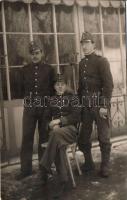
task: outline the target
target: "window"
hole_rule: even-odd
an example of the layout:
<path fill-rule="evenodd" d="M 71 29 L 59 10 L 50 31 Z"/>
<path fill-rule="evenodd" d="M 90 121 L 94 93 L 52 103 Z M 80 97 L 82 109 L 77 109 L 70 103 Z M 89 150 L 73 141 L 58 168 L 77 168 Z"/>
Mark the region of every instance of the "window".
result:
<path fill-rule="evenodd" d="M 85 6 L 83 10 L 84 20 L 84 30 L 92 33 L 98 33 L 100 32 L 100 28 L 99 15 L 99 8 L 86 7 Z"/>
<path fill-rule="evenodd" d="M 84 7 L 83 11 L 84 31 L 88 31 L 92 33 L 93 33 L 95 42 L 96 44 L 96 53 L 104 56 L 107 57 L 110 63 L 110 66 L 114 81 L 114 87 L 115 85 L 114 91 L 114 95 L 117 94 L 122 94 L 123 89 L 125 86 L 125 82 L 122 80 L 125 80 L 124 76 L 125 66 L 125 39 L 124 35 L 125 29 L 125 10 L 122 8 L 118 9 L 111 7 L 105 8 L 99 7 L 101 8 Z M 120 12 L 120 21 L 119 18 L 119 10 Z"/>
<path fill-rule="evenodd" d="M 16 2 L 17 3 L 12 3 L 6 2 L 4 7 L 5 9 L 5 15 L 6 31 L 9 32 L 23 32 L 21 33 L 27 32 L 25 33 L 29 32 L 28 15 L 28 11 L 27 4 L 20 3 Z"/>
<path fill-rule="evenodd" d="M 32 4 L 31 8 L 32 18 L 32 25 L 33 33 L 53 33 L 53 24 L 52 11 L 52 7 L 51 5 L 47 5 L 43 6 L 38 4 Z"/>
<path fill-rule="evenodd" d="M 64 33 L 74 33 L 74 23 L 73 19 L 74 21 L 73 16 L 73 7 L 60 6 L 56 6 L 56 20 L 57 32 Z"/>
<path fill-rule="evenodd" d="M 117 9 L 110 7 L 111 8 L 106 9 L 108 8 L 103 8 L 102 11 L 103 27 L 104 33 L 119 33 L 119 24 L 118 13 L 118 9 Z"/>
<path fill-rule="evenodd" d="M 68 7 L 67 6 L 59 5 L 60 6 L 56 6 L 56 28 L 57 32 L 58 48 L 59 57 L 60 69 L 61 72 L 64 73 L 68 83 L 72 88 L 73 86 L 73 78 L 72 74 L 73 74 L 72 70 L 73 70 L 71 66 L 69 64 L 72 53 L 73 55 L 76 51 L 75 42 L 74 22 L 74 17 L 73 8 L 72 6 Z"/>
<path fill-rule="evenodd" d="M 0 5 L 0 34 L 2 31 L 2 18 L 1 7 L 1 3 Z"/>
<path fill-rule="evenodd" d="M 45 4 L 43 5 L 35 3 L 27 4 L 20 2 L 15 2 L 11 3 L 7 2 L 0 2 L 0 53 L 7 56 L 1 59 L 2 65 L 0 66 L 2 75 L 2 83 L 4 94 L 4 99 L 13 99 L 22 98 L 22 95 L 20 91 L 21 84 L 20 77 L 20 71 L 23 64 L 28 63 L 30 59 L 29 58 L 28 46 L 31 39 L 37 40 L 41 45 L 44 55 L 45 61 L 53 65 L 56 70 L 59 70 L 65 73 L 69 84 L 74 88 L 74 73 L 76 80 L 76 85 L 78 81 L 78 69 L 77 65 L 73 66 L 69 64 L 72 59 L 80 49 L 80 38 L 78 34 L 82 33 L 81 23 L 84 27 L 84 30 L 93 33 L 96 44 L 97 54 L 107 57 L 110 63 L 115 85 L 115 91 L 121 93 L 123 87 L 125 87 L 125 79 L 126 57 L 125 34 L 125 8 L 115 8 L 111 7 L 106 8 L 98 7 L 84 7 L 81 9 L 74 9 L 74 7 L 78 8 L 78 5 L 71 6 L 67 6 L 63 4 L 59 5 Z M 82 24 L 79 19 L 79 15 L 82 16 Z M 4 28 L 5 26 L 5 30 L 1 30 Z"/>

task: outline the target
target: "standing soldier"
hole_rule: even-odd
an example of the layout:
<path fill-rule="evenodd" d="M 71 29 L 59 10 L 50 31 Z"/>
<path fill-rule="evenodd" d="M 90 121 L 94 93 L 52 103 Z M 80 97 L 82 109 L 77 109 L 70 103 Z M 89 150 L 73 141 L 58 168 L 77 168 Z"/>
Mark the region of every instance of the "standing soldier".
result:
<path fill-rule="evenodd" d="M 95 50 L 95 43 L 92 35 L 88 32 L 82 33 L 81 43 L 84 54 L 85 57 L 80 61 L 79 66 L 79 83 L 78 94 L 80 99 L 82 103 L 82 122 L 81 131 L 78 143 L 79 143 L 79 149 L 83 152 L 85 159 L 85 163 L 82 170 L 87 171 L 94 170 L 95 167 L 94 164 L 91 153 L 91 138 L 93 123 L 94 120 L 97 126 L 98 136 L 99 143 L 101 152 L 101 158 L 100 175 L 103 177 L 109 177 L 109 165 L 111 148 L 110 137 L 109 115 L 110 107 L 110 101 L 112 93 L 113 87 L 113 82 L 111 73 L 109 63 L 107 59 L 101 56 L 96 55 Z"/>
<path fill-rule="evenodd" d="M 24 97 L 24 102 L 23 123 L 23 133 L 21 149 L 21 173 L 18 177 L 18 179 L 21 179 L 32 174 L 32 158 L 33 148 L 34 136 L 36 125 L 37 123 L 38 125 L 39 138 L 38 153 L 38 157 L 39 161 L 40 161 L 43 151 L 42 153 L 41 143 L 47 142 L 48 136 L 46 129 L 45 108 L 44 101 L 45 97 L 53 95 L 54 88 L 55 74 L 53 68 L 49 65 L 44 63 L 43 60 L 43 54 L 42 50 L 38 44 L 33 41 L 33 42 L 30 43 L 29 50 L 30 55 L 31 59 L 31 63 L 23 67 L 22 74 L 23 81 L 22 79 L 22 81 Z"/>

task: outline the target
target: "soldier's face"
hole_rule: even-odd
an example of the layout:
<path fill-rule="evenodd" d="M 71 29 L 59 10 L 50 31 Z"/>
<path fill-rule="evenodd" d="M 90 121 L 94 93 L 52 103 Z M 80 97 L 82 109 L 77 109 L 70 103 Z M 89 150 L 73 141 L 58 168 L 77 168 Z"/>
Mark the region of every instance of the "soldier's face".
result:
<path fill-rule="evenodd" d="M 66 88 L 66 84 L 63 82 L 56 82 L 55 86 L 54 86 L 57 93 L 57 94 L 61 95 L 65 92 Z"/>
<path fill-rule="evenodd" d="M 42 59 L 42 54 L 41 50 L 38 49 L 38 50 L 33 51 L 31 54 L 31 58 L 32 62 L 36 64 L 37 63 L 39 63 Z"/>
<path fill-rule="evenodd" d="M 92 52 L 94 50 L 95 46 L 94 42 L 93 44 L 91 40 L 87 40 L 82 42 L 82 47 L 84 54 L 88 54 Z"/>

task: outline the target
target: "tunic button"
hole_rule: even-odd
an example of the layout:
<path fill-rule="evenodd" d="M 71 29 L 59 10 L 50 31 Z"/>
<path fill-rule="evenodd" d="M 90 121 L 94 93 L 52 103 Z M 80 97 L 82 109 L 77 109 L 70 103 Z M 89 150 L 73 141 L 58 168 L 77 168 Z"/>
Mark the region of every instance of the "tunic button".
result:
<path fill-rule="evenodd" d="M 35 85 L 35 88 L 37 88 L 37 85 Z"/>
<path fill-rule="evenodd" d="M 38 66 L 35 66 L 35 69 L 38 69 Z"/>
<path fill-rule="evenodd" d="M 37 81 L 37 79 L 34 80 Z"/>
<path fill-rule="evenodd" d="M 88 58 L 85 59 L 88 60 Z"/>
<path fill-rule="evenodd" d="M 37 90 L 35 93 L 36 94 L 38 94 Z"/>
<path fill-rule="evenodd" d="M 35 72 L 35 76 L 36 75 L 39 73 Z"/>

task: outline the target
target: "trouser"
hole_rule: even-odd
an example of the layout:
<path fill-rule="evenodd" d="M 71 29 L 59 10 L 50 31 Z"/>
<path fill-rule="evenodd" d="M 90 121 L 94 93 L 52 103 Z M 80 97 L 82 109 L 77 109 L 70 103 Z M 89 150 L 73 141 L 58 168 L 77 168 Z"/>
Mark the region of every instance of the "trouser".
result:
<path fill-rule="evenodd" d="M 110 129 L 109 116 L 105 119 L 101 118 L 99 112 L 99 108 L 84 108 L 84 109 L 82 112 L 82 122 L 81 129 L 78 141 L 79 148 L 84 154 L 88 154 L 91 150 L 91 137 L 93 125 L 93 121 L 97 122 L 96 123 L 97 128 L 98 138 L 99 143 L 101 152 L 104 154 L 104 153 L 110 155 L 111 148 L 110 137 Z"/>
<path fill-rule="evenodd" d="M 21 150 L 20 156 L 21 162 L 21 171 L 24 173 L 31 173 L 32 171 L 32 155 L 33 151 L 34 135 L 37 122 L 38 124 L 39 141 L 38 146 L 38 156 L 39 162 L 41 158 L 43 153 L 43 149 L 41 147 L 41 143 L 43 143 L 47 141 L 48 140 L 48 136 L 46 128 L 47 124 L 46 120 L 44 116 L 44 109 L 38 108 L 24 108 L 23 117 L 23 132 Z"/>
<path fill-rule="evenodd" d="M 68 179 L 67 170 L 66 153 L 66 146 L 69 144 L 71 144 L 76 141 L 77 130 L 74 126 L 70 125 L 71 126 L 67 126 L 60 128 L 56 129 L 50 132 L 50 137 L 48 143 L 48 145 L 45 151 L 41 160 L 40 164 L 44 167 L 49 171 L 50 171 L 52 163 L 54 162 L 56 166 L 56 169 L 60 177 L 60 181 L 67 181 Z"/>

